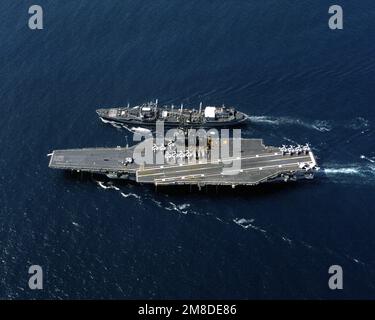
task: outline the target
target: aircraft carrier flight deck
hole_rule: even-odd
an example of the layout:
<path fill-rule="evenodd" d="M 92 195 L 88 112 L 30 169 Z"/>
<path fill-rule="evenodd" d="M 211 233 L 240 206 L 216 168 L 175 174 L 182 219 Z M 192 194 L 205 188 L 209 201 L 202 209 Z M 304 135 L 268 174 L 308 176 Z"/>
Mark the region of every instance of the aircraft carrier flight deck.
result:
<path fill-rule="evenodd" d="M 63 150 L 56 150 L 52 152 L 49 164 L 50 168 L 97 174 L 103 174 L 110 178 L 132 180 L 142 184 L 167 185 L 195 185 L 199 187 L 211 185 L 229 185 L 233 187 L 240 185 L 255 185 L 266 182 L 279 181 L 294 181 L 301 178 L 312 179 L 315 171 L 318 167 L 313 153 L 308 145 L 304 146 L 277 147 L 265 146 L 261 139 L 241 139 L 241 156 L 232 158 L 229 162 L 224 158 L 219 158 L 215 160 L 209 160 L 207 154 L 196 158 L 195 164 L 190 162 L 185 158 L 178 163 L 178 159 L 167 159 L 176 161 L 160 164 L 136 164 L 133 158 L 135 146 L 130 147 L 73 149 Z M 154 153 L 159 152 L 167 153 L 164 147 L 161 151 L 154 145 Z"/>

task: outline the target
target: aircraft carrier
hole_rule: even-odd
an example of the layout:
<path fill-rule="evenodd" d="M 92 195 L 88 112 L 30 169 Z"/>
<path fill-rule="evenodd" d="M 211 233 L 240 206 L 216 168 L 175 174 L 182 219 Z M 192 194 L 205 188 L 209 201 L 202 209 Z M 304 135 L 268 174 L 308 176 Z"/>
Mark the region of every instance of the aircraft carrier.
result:
<path fill-rule="evenodd" d="M 102 174 L 112 179 L 125 179 L 135 181 L 140 184 L 169 185 L 194 185 L 199 187 L 213 185 L 228 185 L 234 187 L 241 185 L 255 185 L 277 181 L 294 181 L 298 179 L 313 179 L 315 170 L 319 169 L 315 157 L 309 146 L 284 146 L 280 147 L 264 146 L 262 139 L 241 139 L 241 149 L 240 156 L 233 158 L 229 162 L 223 157 L 219 157 L 214 160 L 210 159 L 210 149 L 205 147 L 178 153 L 169 151 L 167 145 L 158 145 L 154 143 L 152 149 L 155 157 L 159 151 L 167 161 L 162 164 L 137 164 L 134 160 L 134 153 L 137 146 L 108 148 L 94 148 L 59 150 L 53 151 L 50 155 L 49 168 L 59 169 L 98 174 Z M 236 161 L 239 169 L 231 169 Z M 233 140 L 228 139 L 228 143 L 233 145 Z M 188 160 L 194 158 L 194 163 Z"/>

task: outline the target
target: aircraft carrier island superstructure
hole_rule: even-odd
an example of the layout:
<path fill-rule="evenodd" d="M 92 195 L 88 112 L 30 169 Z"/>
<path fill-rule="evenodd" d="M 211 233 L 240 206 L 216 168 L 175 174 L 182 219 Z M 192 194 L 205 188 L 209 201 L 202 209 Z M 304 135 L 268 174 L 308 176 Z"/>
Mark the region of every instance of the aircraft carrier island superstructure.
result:
<path fill-rule="evenodd" d="M 142 184 L 167 185 L 195 185 L 199 187 L 214 185 L 228 185 L 234 187 L 241 185 L 257 185 L 263 183 L 277 181 L 294 181 L 301 178 L 310 179 L 314 178 L 314 172 L 318 167 L 313 153 L 308 145 L 302 146 L 277 147 L 265 146 L 261 139 L 241 139 L 241 147 L 240 156 L 233 158 L 231 163 L 220 157 L 215 160 L 210 160 L 210 151 L 207 147 L 177 152 L 170 149 L 171 144 L 158 146 L 154 143 L 152 147 L 153 157 L 159 152 L 167 161 L 163 164 L 137 164 L 134 160 L 134 153 L 137 146 L 109 148 L 93 148 L 62 150 L 56 150 L 52 152 L 49 164 L 50 168 L 92 173 L 105 175 L 110 178 L 132 180 Z M 236 161 L 240 164 L 239 169 L 231 169 Z M 228 138 L 224 143 L 233 144 L 233 138 Z M 193 156 L 194 164 L 190 161 Z"/>

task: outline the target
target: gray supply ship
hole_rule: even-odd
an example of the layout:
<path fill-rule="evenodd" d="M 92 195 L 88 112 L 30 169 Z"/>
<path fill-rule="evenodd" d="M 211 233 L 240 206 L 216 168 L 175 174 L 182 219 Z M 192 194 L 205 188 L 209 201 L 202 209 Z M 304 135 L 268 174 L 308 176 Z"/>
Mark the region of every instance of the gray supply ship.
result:
<path fill-rule="evenodd" d="M 195 185 L 199 188 L 210 185 L 228 185 L 234 187 L 241 185 L 255 185 L 277 181 L 294 181 L 298 179 L 312 179 L 318 167 L 313 153 L 308 145 L 302 146 L 282 146 L 281 148 L 264 145 L 262 139 L 241 139 L 241 154 L 233 160 L 240 162 L 240 169 L 232 174 L 224 173 L 226 169 L 230 171 L 230 166 L 224 157 L 220 157 L 215 160 L 210 160 L 210 144 L 206 147 L 199 148 L 178 153 L 173 150 L 173 144 L 159 145 L 153 144 L 152 151 L 154 156 L 160 152 L 166 160 L 164 164 L 137 164 L 133 157 L 137 145 L 130 147 L 75 149 L 65 150 L 56 150 L 52 152 L 49 164 L 50 168 L 92 173 L 105 175 L 110 178 L 131 180 L 141 184 L 168 185 Z M 233 139 L 223 139 L 222 143 L 233 144 Z M 194 156 L 195 163 L 188 162 Z"/>
<path fill-rule="evenodd" d="M 228 127 L 239 126 L 246 123 L 249 120 L 247 115 L 233 108 L 211 106 L 202 107 L 202 102 L 197 109 L 187 109 L 182 105 L 178 107 L 171 105 L 158 106 L 158 100 L 154 102 L 150 102 L 134 107 L 122 107 L 96 110 L 97 113 L 104 122 L 109 121 L 134 126 L 141 126 L 151 127 L 155 126 L 157 121 L 163 121 L 165 127 L 183 127 L 196 128 L 203 127 L 207 128 Z"/>

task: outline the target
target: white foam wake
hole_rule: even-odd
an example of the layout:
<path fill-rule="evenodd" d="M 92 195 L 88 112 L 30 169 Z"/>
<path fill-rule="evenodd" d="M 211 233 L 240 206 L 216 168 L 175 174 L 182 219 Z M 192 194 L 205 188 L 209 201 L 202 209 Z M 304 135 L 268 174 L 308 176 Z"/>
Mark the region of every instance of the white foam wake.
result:
<path fill-rule="evenodd" d="M 375 160 L 372 158 L 370 158 L 364 155 L 361 155 L 360 158 L 368 161 L 372 163 L 375 163 Z"/>
<path fill-rule="evenodd" d="M 137 199 L 140 199 L 140 196 L 134 193 L 126 193 L 122 192 L 120 193 L 122 197 L 126 198 L 131 197 L 133 197 Z"/>
<path fill-rule="evenodd" d="M 183 209 L 186 209 L 191 205 L 186 203 L 178 205 L 172 202 L 169 202 L 169 205 L 171 206 L 165 207 L 166 210 L 171 211 L 177 211 L 178 213 L 187 214 L 189 213 L 189 211 Z"/>
<path fill-rule="evenodd" d="M 296 125 L 304 127 L 309 129 L 316 130 L 320 132 L 324 132 L 331 131 L 332 127 L 332 126 L 328 121 L 324 120 L 317 120 L 311 123 L 298 119 L 287 117 L 281 117 L 261 116 L 250 116 L 249 118 L 252 122 L 259 123 L 264 123 L 272 125 L 280 126 L 281 125 Z"/>
<path fill-rule="evenodd" d="M 349 174 L 351 175 L 360 174 L 360 169 L 358 168 L 326 168 L 325 167 L 324 172 L 329 175 L 330 174 Z"/>
<path fill-rule="evenodd" d="M 100 181 L 96 181 L 101 188 L 106 189 L 113 189 L 117 191 L 121 190 L 119 188 L 115 186 L 110 184 L 111 185 L 105 185 L 105 183 Z"/>
<path fill-rule="evenodd" d="M 352 164 L 354 165 L 346 165 L 348 166 L 340 165 L 330 165 L 323 169 L 323 171 L 330 180 L 331 181 L 337 183 L 363 184 L 372 185 L 375 183 L 375 165 L 371 164 L 365 165 Z"/>
<path fill-rule="evenodd" d="M 122 126 L 116 122 L 104 119 L 100 117 L 100 118 L 103 123 L 110 124 L 114 127 L 118 129 L 120 129 Z"/>
<path fill-rule="evenodd" d="M 116 186 L 111 182 L 106 183 L 101 181 L 96 181 L 96 182 L 101 188 L 106 190 L 111 189 L 112 189 L 120 193 L 120 194 L 123 198 L 127 198 L 131 197 L 136 199 L 140 201 L 142 201 L 141 198 L 141 196 L 135 193 L 130 193 L 132 192 L 127 193 L 123 192 L 120 188 Z"/>
<path fill-rule="evenodd" d="M 366 119 L 362 117 L 358 117 L 354 119 L 350 121 L 350 123 L 345 127 L 355 130 L 362 130 L 368 128 L 370 125 L 369 121 Z"/>
<path fill-rule="evenodd" d="M 261 228 L 254 225 L 253 226 L 254 219 L 236 218 L 232 220 L 234 221 L 233 222 L 243 228 L 246 229 L 250 228 L 261 232 L 263 233 L 267 233 L 267 231 Z"/>
<path fill-rule="evenodd" d="M 140 127 L 133 127 L 129 129 L 131 131 L 135 133 L 151 133 L 151 130 L 150 130 L 146 128 Z"/>

